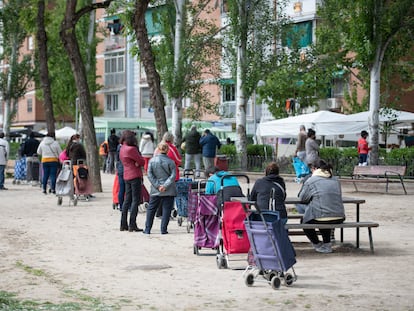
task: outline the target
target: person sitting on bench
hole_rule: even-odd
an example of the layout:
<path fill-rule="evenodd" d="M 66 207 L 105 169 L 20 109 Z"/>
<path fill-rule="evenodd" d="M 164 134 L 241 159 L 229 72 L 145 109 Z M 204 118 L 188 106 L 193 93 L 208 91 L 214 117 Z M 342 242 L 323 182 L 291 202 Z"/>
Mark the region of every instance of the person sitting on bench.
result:
<path fill-rule="evenodd" d="M 332 166 L 320 158 L 312 175 L 303 185 L 298 195 L 301 201 L 307 204 L 303 219 L 303 223 L 316 224 L 335 224 L 342 223 L 345 219 L 344 206 L 342 202 L 342 194 L 340 182 L 332 173 Z M 331 238 L 331 229 L 319 229 L 322 236 L 323 242 L 320 242 L 315 229 L 304 229 L 304 233 L 312 243 L 315 250 L 321 253 L 332 253 Z"/>

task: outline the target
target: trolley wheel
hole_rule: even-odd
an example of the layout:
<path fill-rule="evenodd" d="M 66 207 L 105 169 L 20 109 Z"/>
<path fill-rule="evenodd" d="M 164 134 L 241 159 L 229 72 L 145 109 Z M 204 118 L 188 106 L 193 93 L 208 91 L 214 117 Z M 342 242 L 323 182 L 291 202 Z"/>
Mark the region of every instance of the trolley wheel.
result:
<path fill-rule="evenodd" d="M 13 185 L 16 184 L 16 180 L 14 179 L 12 182 Z"/>
<path fill-rule="evenodd" d="M 73 205 L 76 206 L 77 206 L 78 200 L 77 196 L 76 195 L 73 199 Z"/>
<path fill-rule="evenodd" d="M 113 203 L 112 204 L 112 208 L 115 210 L 117 208 L 117 204 Z"/>
<path fill-rule="evenodd" d="M 271 282 L 272 278 L 277 277 L 277 273 L 273 272 L 271 272 L 264 275 L 264 276 L 269 282 L 270 280 Z"/>
<path fill-rule="evenodd" d="M 57 204 L 58 205 L 62 205 L 63 198 L 62 197 L 58 197 Z"/>
<path fill-rule="evenodd" d="M 278 276 L 274 276 L 270 281 L 270 282 L 272 289 L 276 290 L 280 288 L 281 284 L 281 280 Z"/>
<path fill-rule="evenodd" d="M 171 214 L 171 215 L 173 218 L 177 217 L 178 213 L 177 214 L 177 210 L 174 209 Z"/>
<path fill-rule="evenodd" d="M 190 223 L 187 223 L 186 229 L 187 227 L 187 233 L 190 233 L 191 226 Z"/>
<path fill-rule="evenodd" d="M 144 213 L 148 208 L 149 206 L 149 202 L 145 202 L 143 203 L 144 207 Z"/>
<path fill-rule="evenodd" d="M 246 286 L 250 287 L 253 286 L 254 282 L 254 278 L 255 278 L 254 274 L 250 273 L 245 277 L 245 282 Z"/>
<path fill-rule="evenodd" d="M 216 256 L 217 265 L 218 269 L 227 269 L 227 262 L 224 256 L 220 254 Z"/>
<path fill-rule="evenodd" d="M 291 286 L 293 284 L 294 280 L 294 278 L 292 274 L 288 273 L 284 276 L 285 285 L 287 286 Z"/>
<path fill-rule="evenodd" d="M 178 226 L 182 226 L 183 219 L 181 218 L 183 217 L 178 217 L 177 221 L 178 225 Z"/>
<path fill-rule="evenodd" d="M 195 244 L 193 247 L 193 253 L 194 255 L 198 254 L 198 248 Z"/>

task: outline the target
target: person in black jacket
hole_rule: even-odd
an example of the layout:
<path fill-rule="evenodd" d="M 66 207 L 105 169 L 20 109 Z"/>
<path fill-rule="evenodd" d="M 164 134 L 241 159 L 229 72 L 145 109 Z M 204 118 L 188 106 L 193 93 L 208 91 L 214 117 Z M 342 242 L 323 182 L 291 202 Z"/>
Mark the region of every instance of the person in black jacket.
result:
<path fill-rule="evenodd" d="M 269 207 L 273 208 L 271 205 L 274 205 L 274 209 L 280 213 L 280 219 L 287 219 L 287 214 L 285 205 L 286 193 L 286 188 L 284 180 L 279 174 L 279 167 L 276 162 L 272 162 L 267 165 L 265 172 L 265 177 L 258 179 L 255 183 L 252 189 L 250 197 L 251 201 L 256 201 L 256 205 L 258 206 L 260 210 L 269 210 Z M 273 193 L 273 199 L 271 196 Z"/>
<path fill-rule="evenodd" d="M 201 158 L 202 160 L 201 151 L 201 146 L 199 142 L 202 135 L 197 131 L 196 125 L 192 125 L 190 132 L 188 132 L 183 141 L 185 142 L 185 170 L 191 170 L 191 162 L 194 161 L 195 165 L 195 177 L 200 177 L 201 167 Z"/>
<path fill-rule="evenodd" d="M 116 130 L 114 128 L 110 130 L 110 135 L 108 138 L 108 158 L 107 173 L 114 174 L 115 172 L 116 153 L 120 138 L 115 134 Z"/>
<path fill-rule="evenodd" d="M 28 182 L 37 181 L 39 180 L 39 167 L 34 164 L 39 162 L 38 161 L 37 157 L 33 156 L 37 154 L 37 150 L 40 143 L 35 137 L 34 132 L 30 132 L 29 139 L 26 140 L 24 144 L 22 155 L 26 157 L 26 161 L 27 173 L 26 179 Z"/>

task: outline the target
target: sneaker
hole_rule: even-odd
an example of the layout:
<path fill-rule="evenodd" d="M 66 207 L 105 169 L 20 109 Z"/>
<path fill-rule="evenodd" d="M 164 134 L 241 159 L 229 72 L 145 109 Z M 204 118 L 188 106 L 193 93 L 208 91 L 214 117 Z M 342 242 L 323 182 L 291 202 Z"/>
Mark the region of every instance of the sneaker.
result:
<path fill-rule="evenodd" d="M 313 248 L 316 250 L 322 246 L 324 244 L 322 242 L 318 242 L 317 244 L 312 243 Z"/>
<path fill-rule="evenodd" d="M 331 243 L 324 243 L 319 247 L 315 249 L 315 250 L 320 253 L 332 253 L 332 250 Z"/>
<path fill-rule="evenodd" d="M 8 190 L 8 188 L 7 188 L 3 186 L 3 187 L 0 188 L 0 190 Z"/>

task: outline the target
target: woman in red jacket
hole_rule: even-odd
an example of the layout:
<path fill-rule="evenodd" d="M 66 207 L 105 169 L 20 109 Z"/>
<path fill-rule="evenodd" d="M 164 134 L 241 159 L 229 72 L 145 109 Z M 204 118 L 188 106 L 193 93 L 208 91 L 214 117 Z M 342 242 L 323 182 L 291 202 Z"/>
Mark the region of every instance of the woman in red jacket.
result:
<path fill-rule="evenodd" d="M 167 156 L 174 161 L 174 162 L 176 166 L 176 174 L 175 181 L 178 181 L 180 177 L 179 170 L 179 166 L 181 166 L 182 162 L 182 157 L 176 146 L 174 144 L 174 136 L 171 132 L 166 132 L 163 136 L 162 141 L 166 142 L 169 146 L 169 150 Z"/>
<path fill-rule="evenodd" d="M 120 229 L 122 231 L 127 231 L 131 232 L 136 231 L 143 231 L 136 225 L 136 219 L 138 212 L 138 207 L 141 195 L 141 189 L 143 176 L 142 171 L 145 161 L 138 149 L 136 136 L 134 132 L 127 130 L 122 133 L 121 141 L 122 147 L 120 151 L 119 157 L 124 167 L 125 195 L 125 199 L 122 208 L 121 224 Z M 127 221 L 128 213 L 130 209 L 130 213 L 129 226 Z"/>

